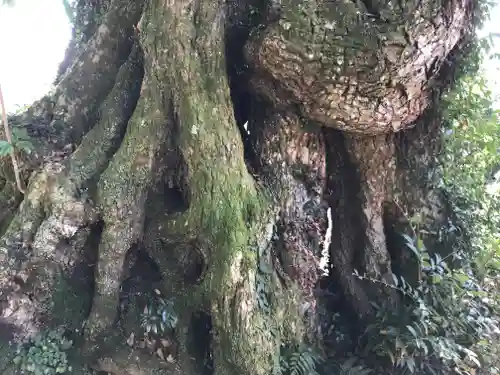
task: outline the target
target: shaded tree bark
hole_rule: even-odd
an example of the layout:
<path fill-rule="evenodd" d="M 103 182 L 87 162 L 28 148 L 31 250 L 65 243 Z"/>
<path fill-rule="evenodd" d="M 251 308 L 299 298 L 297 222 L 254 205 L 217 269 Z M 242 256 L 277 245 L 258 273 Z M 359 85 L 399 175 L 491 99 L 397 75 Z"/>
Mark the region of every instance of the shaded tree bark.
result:
<path fill-rule="evenodd" d="M 439 93 L 451 76 L 446 63 L 469 39 L 474 6 L 470 0 L 404 2 L 404 6 L 362 2 L 344 2 L 338 6 L 326 1 L 270 3 L 259 1 L 115 0 L 78 2 L 74 36 L 58 75 L 56 91 L 34 104 L 28 112 L 10 119 L 14 126 L 25 127 L 37 141 L 37 153 L 22 158 L 24 179 L 30 184 L 23 198 L 16 192 L 8 162 L 2 160 L 0 204 L 0 246 L 1 340 L 21 341 L 61 325 L 72 335 L 83 352 L 85 365 L 116 374 L 244 374 L 261 375 L 273 373 L 281 345 L 303 342 L 322 345 L 321 318 L 317 308 L 318 288 L 324 280 L 333 281 L 360 330 L 373 318 L 372 301 L 398 304 L 397 295 L 356 279 L 354 270 L 388 281 L 408 263 L 391 239 L 402 219 L 396 200 L 408 211 L 417 210 L 428 196 L 429 178 L 414 183 L 412 173 L 428 171 L 439 140 Z M 157 337 L 156 345 L 136 339 L 144 334 L 141 319 L 144 307 L 157 295 L 172 299 L 178 320 L 175 329 Z M 15 374 L 7 344 L 3 358 L 9 372 Z"/>

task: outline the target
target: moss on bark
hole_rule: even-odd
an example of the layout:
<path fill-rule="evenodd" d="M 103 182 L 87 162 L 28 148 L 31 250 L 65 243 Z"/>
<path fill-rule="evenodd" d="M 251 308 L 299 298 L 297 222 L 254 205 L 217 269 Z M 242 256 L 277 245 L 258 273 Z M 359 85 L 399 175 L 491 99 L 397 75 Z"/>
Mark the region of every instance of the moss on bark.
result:
<path fill-rule="evenodd" d="M 143 87 L 142 94 L 127 129 L 123 142 L 100 178 L 98 184 L 97 202 L 105 225 L 99 248 L 99 257 L 96 278 L 96 292 L 88 328 L 90 336 L 94 330 L 98 335 L 103 329 L 110 328 L 116 317 L 116 309 L 124 262 L 126 254 L 133 244 L 139 241 L 143 231 L 144 213 L 145 204 L 148 192 L 153 187 L 154 175 L 154 170 L 157 166 L 157 158 L 167 134 L 166 119 L 161 113 L 155 99 L 156 92 L 152 86 L 148 84 L 150 77 L 147 73 Z"/>
<path fill-rule="evenodd" d="M 255 264 L 256 256 L 249 249 L 250 240 L 255 236 L 254 223 L 260 219 L 265 201 L 247 170 L 243 157 L 243 147 L 238 129 L 235 123 L 225 72 L 222 14 L 222 4 L 217 2 L 197 2 L 190 11 L 188 2 L 180 1 L 168 8 L 160 1 L 153 1 L 140 24 L 144 48 L 156 78 L 150 83 L 158 90 L 156 107 L 163 109 L 178 137 L 178 148 L 187 167 L 186 183 L 189 207 L 187 211 L 167 221 L 165 233 L 170 236 L 194 236 L 202 245 L 208 268 L 200 286 L 187 290 L 180 304 L 182 310 L 189 311 L 207 307 L 212 317 L 216 334 L 215 347 L 216 374 L 264 374 L 269 372 L 268 358 L 276 353 L 274 347 L 271 352 L 263 337 L 273 340 L 267 335 L 255 299 L 254 272 L 248 264 Z"/>

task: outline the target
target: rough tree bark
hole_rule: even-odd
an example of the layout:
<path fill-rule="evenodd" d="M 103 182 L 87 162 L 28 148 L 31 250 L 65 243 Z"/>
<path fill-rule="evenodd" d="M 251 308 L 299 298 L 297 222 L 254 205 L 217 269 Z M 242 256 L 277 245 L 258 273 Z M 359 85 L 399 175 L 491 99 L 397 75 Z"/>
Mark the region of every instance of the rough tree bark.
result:
<path fill-rule="evenodd" d="M 452 58 L 469 41 L 474 7 L 472 0 L 382 2 L 374 1 L 283 0 L 280 5 L 267 1 L 177 0 L 87 0 L 78 2 L 74 36 L 58 74 L 56 90 L 32 106 L 27 113 L 11 117 L 12 126 L 25 127 L 36 141 L 36 154 L 22 157 L 23 176 L 29 187 L 23 197 L 16 191 L 9 162 L 2 159 L 0 203 L 0 248 L 1 338 L 5 343 L 25 340 L 40 332 L 62 326 L 75 338 L 88 366 L 115 374 L 202 374 L 210 361 L 216 375 L 262 375 L 272 373 L 281 344 L 305 341 L 321 345 L 320 317 L 317 312 L 317 289 L 323 280 L 330 280 L 339 288 L 347 310 L 354 311 L 359 328 L 373 317 L 370 301 L 398 303 L 397 298 L 384 290 L 360 283 L 353 275 L 354 269 L 382 279 L 400 271 L 405 258 L 390 239 L 402 217 L 400 209 L 416 210 L 428 196 L 429 181 L 414 176 L 429 169 L 439 138 L 439 93 L 450 79 Z M 165 362 L 129 339 L 141 336 L 140 315 L 154 288 L 173 301 L 179 322 L 169 337 L 170 358 Z M 17 373 L 10 362 L 13 345 L 5 344 L 2 357 L 7 373 Z M 327 277 L 320 272 L 321 257 L 329 258 Z"/>

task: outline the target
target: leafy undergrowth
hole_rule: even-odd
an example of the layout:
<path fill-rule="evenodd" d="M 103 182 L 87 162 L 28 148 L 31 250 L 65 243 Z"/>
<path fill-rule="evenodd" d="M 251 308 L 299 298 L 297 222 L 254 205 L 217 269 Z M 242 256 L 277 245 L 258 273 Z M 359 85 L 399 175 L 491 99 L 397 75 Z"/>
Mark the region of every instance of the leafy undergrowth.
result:
<path fill-rule="evenodd" d="M 20 373 L 24 374 L 45 375 L 52 375 L 69 373 L 73 370 L 68 361 L 67 351 L 73 344 L 71 340 L 67 340 L 61 332 L 57 331 L 49 331 L 36 337 L 31 341 L 19 347 L 17 351 L 17 355 L 14 359 L 14 363 L 18 366 Z"/>
<path fill-rule="evenodd" d="M 481 369 L 486 374 L 498 375 L 499 369 L 489 355 L 494 350 L 498 350 L 498 343 L 500 339 L 500 299 L 494 283 L 499 281 L 498 275 L 480 280 L 462 256 L 463 267 L 451 269 L 447 261 L 453 257 L 453 252 L 448 259 L 441 257 L 438 253 L 430 254 L 425 247 L 418 231 L 415 237 L 406 236 L 407 246 L 418 258 L 421 268 L 421 279 L 413 286 L 403 278 L 394 276 L 394 283 L 385 286 L 399 290 L 407 302 L 398 310 L 377 306 L 376 323 L 369 326 L 365 333 L 367 343 L 363 350 L 363 354 L 367 355 L 375 353 L 378 357 L 388 357 L 395 370 L 400 369 L 410 373 L 437 374 L 472 374 Z"/>

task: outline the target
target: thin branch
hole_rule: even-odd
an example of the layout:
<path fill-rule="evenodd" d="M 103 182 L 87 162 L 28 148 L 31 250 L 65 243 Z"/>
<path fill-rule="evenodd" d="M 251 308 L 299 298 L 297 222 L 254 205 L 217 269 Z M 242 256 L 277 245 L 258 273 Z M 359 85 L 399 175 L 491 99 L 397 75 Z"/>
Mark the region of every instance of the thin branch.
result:
<path fill-rule="evenodd" d="M 2 90 L 0 84 L 0 104 L 2 112 L 2 121 L 4 125 L 5 135 L 7 142 L 13 146 L 12 142 L 12 138 L 9 127 L 7 117 Z M 15 150 L 14 147 L 10 154 L 13 167 L 16 184 L 19 191 L 23 194 L 25 194 L 25 190 L 22 186 L 18 163 L 15 154 Z"/>

